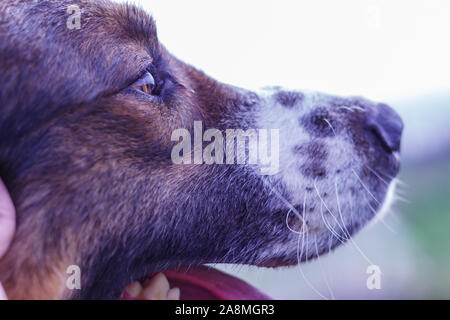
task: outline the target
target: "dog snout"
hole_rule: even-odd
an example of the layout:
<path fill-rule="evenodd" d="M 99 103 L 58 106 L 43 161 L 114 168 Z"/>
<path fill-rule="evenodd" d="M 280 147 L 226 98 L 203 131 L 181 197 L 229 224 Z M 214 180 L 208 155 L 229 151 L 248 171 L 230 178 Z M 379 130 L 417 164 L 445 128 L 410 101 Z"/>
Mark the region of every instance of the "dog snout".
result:
<path fill-rule="evenodd" d="M 400 151 L 401 138 L 404 125 L 401 118 L 392 108 L 385 104 L 377 104 L 369 113 L 366 124 L 367 128 L 377 137 L 387 152 L 391 153 L 396 151 Z"/>

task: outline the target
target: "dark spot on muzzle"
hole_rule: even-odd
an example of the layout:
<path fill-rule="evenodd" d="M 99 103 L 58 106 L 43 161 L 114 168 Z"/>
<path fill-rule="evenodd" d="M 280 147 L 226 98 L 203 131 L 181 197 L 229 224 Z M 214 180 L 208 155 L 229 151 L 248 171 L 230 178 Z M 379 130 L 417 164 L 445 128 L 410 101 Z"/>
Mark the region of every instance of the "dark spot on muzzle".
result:
<path fill-rule="evenodd" d="M 314 178 L 322 179 L 326 177 L 326 171 L 324 163 L 325 163 L 328 157 L 328 152 L 325 145 L 322 143 L 317 141 L 313 141 L 304 145 L 298 145 L 294 147 L 293 152 L 307 159 L 301 164 L 300 169 L 301 173 L 306 177 L 316 179 Z"/>
<path fill-rule="evenodd" d="M 308 162 L 302 165 L 301 165 L 300 169 L 302 174 L 306 177 L 320 180 L 325 178 L 326 176 L 326 169 L 325 167 L 321 161 L 311 161 L 313 162 Z"/>
<path fill-rule="evenodd" d="M 322 107 L 318 107 L 310 113 L 304 116 L 299 119 L 299 124 L 313 137 L 322 137 L 320 138 L 329 137 L 333 137 L 336 131 L 336 126 L 335 122 L 326 108 Z"/>
<path fill-rule="evenodd" d="M 323 143 L 316 141 L 312 141 L 312 142 L 302 145 L 296 145 L 293 149 L 294 153 L 307 156 L 310 160 L 319 161 L 324 161 L 326 160 L 328 156 L 328 152 L 325 145 Z"/>
<path fill-rule="evenodd" d="M 299 92 L 287 91 L 280 91 L 275 94 L 275 98 L 277 102 L 284 106 L 288 108 L 292 108 L 303 100 L 304 96 L 303 94 Z"/>

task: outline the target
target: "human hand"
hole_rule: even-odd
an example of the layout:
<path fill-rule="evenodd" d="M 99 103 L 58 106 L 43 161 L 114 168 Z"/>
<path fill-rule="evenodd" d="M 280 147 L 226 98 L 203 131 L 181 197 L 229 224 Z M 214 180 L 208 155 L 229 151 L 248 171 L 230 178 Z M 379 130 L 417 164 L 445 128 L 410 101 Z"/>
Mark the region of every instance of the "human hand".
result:
<path fill-rule="evenodd" d="M 6 252 L 9 246 L 14 234 L 15 228 L 15 209 L 12 201 L 6 188 L 1 179 L 0 180 L 0 259 Z M 0 300 L 4 300 L 8 298 L 7 297 L 5 292 L 0 282 Z"/>

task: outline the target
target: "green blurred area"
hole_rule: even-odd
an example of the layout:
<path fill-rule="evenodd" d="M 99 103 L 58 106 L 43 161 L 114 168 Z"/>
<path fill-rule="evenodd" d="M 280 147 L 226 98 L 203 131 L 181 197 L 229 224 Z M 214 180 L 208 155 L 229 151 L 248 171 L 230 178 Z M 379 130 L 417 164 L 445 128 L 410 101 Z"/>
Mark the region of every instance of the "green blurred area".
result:
<path fill-rule="evenodd" d="M 400 178 L 408 184 L 406 196 L 412 203 L 400 206 L 400 211 L 403 212 L 404 222 L 407 227 L 407 231 L 411 233 L 410 239 L 416 243 L 416 250 L 419 258 L 417 262 L 421 271 L 421 282 L 427 298 L 450 298 L 450 155 L 427 162 L 404 166 Z"/>

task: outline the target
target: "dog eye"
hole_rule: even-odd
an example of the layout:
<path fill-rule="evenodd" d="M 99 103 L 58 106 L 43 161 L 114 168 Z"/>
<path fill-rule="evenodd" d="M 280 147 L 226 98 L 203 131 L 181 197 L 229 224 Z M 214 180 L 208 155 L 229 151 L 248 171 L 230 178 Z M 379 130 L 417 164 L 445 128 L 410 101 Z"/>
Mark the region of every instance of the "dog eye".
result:
<path fill-rule="evenodd" d="M 145 93 L 150 95 L 154 95 L 156 91 L 156 85 L 155 80 L 151 73 L 147 71 L 132 85 L 135 88 Z"/>

